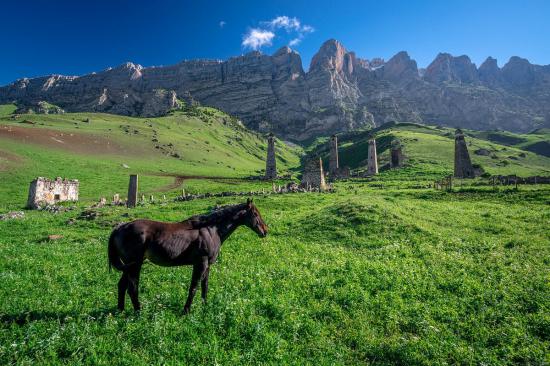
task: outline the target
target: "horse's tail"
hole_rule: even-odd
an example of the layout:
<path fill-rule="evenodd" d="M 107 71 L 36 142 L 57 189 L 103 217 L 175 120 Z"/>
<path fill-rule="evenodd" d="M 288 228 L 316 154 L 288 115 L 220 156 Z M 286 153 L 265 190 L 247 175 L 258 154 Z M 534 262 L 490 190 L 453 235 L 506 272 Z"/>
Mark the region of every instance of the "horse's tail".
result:
<path fill-rule="evenodd" d="M 108 244 L 108 258 L 109 272 L 111 272 L 112 267 L 120 271 L 124 270 L 125 266 L 121 260 L 117 250 L 115 241 L 118 233 L 118 228 L 111 233 Z"/>

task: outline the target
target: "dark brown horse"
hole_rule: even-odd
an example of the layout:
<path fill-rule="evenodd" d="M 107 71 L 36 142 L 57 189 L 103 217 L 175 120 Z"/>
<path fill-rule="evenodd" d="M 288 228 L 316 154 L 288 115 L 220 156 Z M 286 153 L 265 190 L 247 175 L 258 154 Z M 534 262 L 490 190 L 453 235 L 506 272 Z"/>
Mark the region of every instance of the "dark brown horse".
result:
<path fill-rule="evenodd" d="M 192 277 L 187 300 L 184 307 L 184 314 L 189 312 L 199 281 L 201 281 L 202 299 L 206 302 L 208 289 L 209 267 L 216 261 L 222 244 L 233 232 L 238 226 L 245 225 L 252 229 L 261 237 L 266 237 L 268 229 L 253 201 L 248 199 L 246 203 L 228 206 L 219 209 L 210 214 L 194 216 L 182 222 L 176 223 L 167 223 L 148 220 L 136 220 L 122 225 L 113 230 L 109 240 L 108 249 L 109 265 L 123 272 L 118 284 L 118 308 L 123 311 L 125 303 L 125 293 L 128 292 L 135 310 L 139 310 L 138 290 L 140 271 L 144 260 L 148 259 L 155 264 L 163 266 L 170 266 L 193 265 Z"/>

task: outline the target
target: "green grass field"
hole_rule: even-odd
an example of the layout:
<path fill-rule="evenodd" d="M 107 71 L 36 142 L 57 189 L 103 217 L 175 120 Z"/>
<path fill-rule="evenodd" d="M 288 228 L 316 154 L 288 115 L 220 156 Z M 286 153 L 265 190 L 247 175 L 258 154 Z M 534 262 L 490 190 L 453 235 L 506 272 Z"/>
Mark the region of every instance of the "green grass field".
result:
<path fill-rule="evenodd" d="M 452 130 L 401 124 L 378 132 L 381 166 L 389 159 L 385 144 L 397 136 L 404 144 L 408 161 L 404 169 L 384 171 L 374 179 L 354 179 L 335 184 L 336 192 L 256 196 L 255 201 L 271 231 L 263 240 L 247 229 L 239 228 L 222 247 L 221 256 L 211 270 L 209 304 L 203 305 L 197 296 L 190 315 L 181 314 L 192 272 L 188 267 L 166 268 L 145 264 L 140 287 L 141 313 L 116 311 L 117 272 L 107 271 L 106 242 L 114 225 L 137 218 L 177 221 L 194 214 L 208 212 L 213 206 L 241 202 L 239 198 L 213 198 L 184 202 L 171 201 L 182 187 L 171 187 L 174 178 L 149 174 L 154 173 L 228 177 L 234 179 L 186 179 L 182 185 L 189 191 L 243 191 L 270 187 L 272 183 L 241 180 L 264 169 L 265 144 L 260 136 L 242 129 L 221 112 L 209 109 L 198 117 L 185 112 L 157 119 L 140 119 L 98 114 L 24 115 L 12 121 L 7 106 L 0 127 L 48 129 L 66 133 L 96 135 L 102 149 L 94 153 L 86 147 L 61 147 L 0 136 L 0 212 L 23 208 L 29 181 L 37 175 L 79 178 L 83 197 L 74 210 L 53 214 L 41 211 L 26 211 L 23 219 L 0 221 L 0 364 L 93 364 L 114 365 L 197 364 L 504 365 L 544 365 L 550 363 L 550 186 L 490 187 L 476 185 L 478 181 L 458 183 L 451 193 L 427 188 L 432 181 L 452 172 L 453 140 L 446 135 Z M 482 165 L 490 174 L 549 175 L 550 158 L 514 146 L 502 145 L 473 133 L 467 138 L 474 162 Z M 169 200 L 128 209 L 121 207 L 100 208 L 96 220 L 73 220 L 101 195 L 125 192 L 129 172 L 139 172 L 142 192 L 168 195 Z M 362 132 L 340 138 L 342 163 L 360 171 L 364 157 Z M 278 143 L 278 165 L 296 176 L 302 149 Z M 181 158 L 172 157 L 154 147 L 152 128 L 157 130 L 158 144 L 171 144 Z M 498 159 L 472 154 L 476 148 L 488 148 Z M 49 241 L 47 235 L 62 234 L 61 240 Z M 316 144 L 305 150 L 323 152 Z M 48 135 L 69 144 L 71 140 Z M 129 134 L 119 125 L 130 125 Z"/>

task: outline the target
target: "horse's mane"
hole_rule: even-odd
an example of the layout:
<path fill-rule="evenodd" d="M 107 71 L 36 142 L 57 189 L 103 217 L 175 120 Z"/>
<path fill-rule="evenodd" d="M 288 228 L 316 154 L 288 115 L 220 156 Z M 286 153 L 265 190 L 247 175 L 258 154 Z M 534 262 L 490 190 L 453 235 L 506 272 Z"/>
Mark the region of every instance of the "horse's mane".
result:
<path fill-rule="evenodd" d="M 187 224 L 191 228 L 195 229 L 208 226 L 214 225 L 222 221 L 228 217 L 233 215 L 237 211 L 242 210 L 246 208 L 247 203 L 242 203 L 240 204 L 228 205 L 213 209 L 209 214 L 196 215 L 192 216 L 181 222 L 183 224 Z"/>

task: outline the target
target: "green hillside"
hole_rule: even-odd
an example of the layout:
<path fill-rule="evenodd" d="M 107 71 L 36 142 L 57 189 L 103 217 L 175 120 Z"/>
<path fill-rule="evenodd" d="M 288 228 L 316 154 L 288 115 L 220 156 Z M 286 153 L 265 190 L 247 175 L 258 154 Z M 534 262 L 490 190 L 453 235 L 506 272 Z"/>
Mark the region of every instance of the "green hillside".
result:
<path fill-rule="evenodd" d="M 182 202 L 172 200 L 183 186 L 189 192 L 246 191 L 272 187 L 270 182 L 246 179 L 262 173 L 267 148 L 263 137 L 245 129 L 229 116 L 212 108 L 195 108 L 160 118 L 134 118 L 92 113 L 13 116 L 14 106 L 0 107 L 0 213 L 23 209 L 30 180 L 37 176 L 78 178 L 81 183 L 81 199 L 75 209 L 53 213 L 43 210 L 24 210 L 24 217 L 0 221 L 0 364 L 141 365 L 162 364 L 389 365 L 542 365 L 550 363 L 549 211 L 550 189 L 549 185 L 482 186 L 474 180 L 447 191 L 430 189 L 430 182 L 453 172 L 454 130 L 413 124 L 399 124 L 340 135 L 340 162 L 359 172 L 364 169 L 369 135 L 376 134 L 381 168 L 388 163 L 391 140 L 401 140 L 407 163 L 403 169 L 386 169 L 372 179 L 355 178 L 335 183 L 333 193 L 256 194 L 254 201 L 270 229 L 264 240 L 247 228 L 238 228 L 226 242 L 216 263 L 210 269 L 209 304 L 202 304 L 198 295 L 188 316 L 182 312 L 191 276 L 191 267 L 169 268 L 144 263 L 140 283 L 141 313 L 116 311 L 118 271 L 107 271 L 107 239 L 117 224 L 140 218 L 176 222 L 195 214 L 208 213 L 216 206 L 243 202 L 247 197 L 212 197 Z M 485 132 L 466 131 L 471 158 L 491 174 L 550 175 L 550 158 L 524 149 L 548 139 L 548 130 L 522 135 L 498 133 L 498 138 Z M 122 206 L 88 207 L 101 196 L 125 195 L 130 173 L 140 173 L 140 193 L 167 194 L 169 199 L 142 203 L 132 210 Z M 277 141 L 277 167 L 297 178 L 303 149 Z M 326 136 L 305 149 L 308 154 L 321 154 L 328 165 Z M 474 154 L 477 149 L 489 150 L 488 156 Z"/>
<path fill-rule="evenodd" d="M 454 160 L 454 129 L 421 125 L 410 123 L 401 123 L 382 126 L 372 131 L 362 131 L 343 134 L 338 136 L 340 165 L 349 167 L 360 172 L 365 168 L 366 164 L 368 145 L 368 139 L 372 136 L 376 137 L 379 166 L 383 167 L 390 162 L 390 147 L 393 140 L 399 140 L 403 146 L 403 151 L 406 156 L 406 168 L 386 173 L 392 176 L 408 180 L 412 178 L 419 179 L 435 179 L 452 173 Z M 532 147 L 541 146 L 550 140 L 550 134 L 543 131 L 539 134 L 519 134 L 495 132 L 484 132 L 465 130 L 468 147 L 473 164 L 478 164 L 490 175 L 506 175 L 515 174 L 519 176 L 544 175 L 550 175 L 550 158 Z M 319 155 L 323 158 L 324 164 L 328 167 L 328 138 L 321 138 L 314 142 L 308 150 L 308 155 Z M 488 155 L 477 155 L 475 150 L 488 149 Z"/>
<path fill-rule="evenodd" d="M 87 113 L 13 115 L 14 106 L 1 106 L 0 111 L 0 207 L 7 205 L 15 207 L 24 203 L 29 182 L 37 176 L 54 177 L 58 176 L 79 179 L 82 199 L 88 200 L 119 193 L 124 196 L 127 187 L 129 174 L 140 173 L 140 191 L 147 193 L 157 191 L 164 192 L 182 188 L 175 181 L 177 176 L 241 178 L 260 175 L 265 168 L 266 142 L 262 135 L 247 130 L 235 119 L 213 108 L 198 107 L 159 118 L 136 118 L 105 114 Z M 277 163 L 282 174 L 299 166 L 300 149 L 276 141 Z M 205 191 L 211 187 L 214 181 L 188 180 L 186 186 L 195 191 Z"/>

